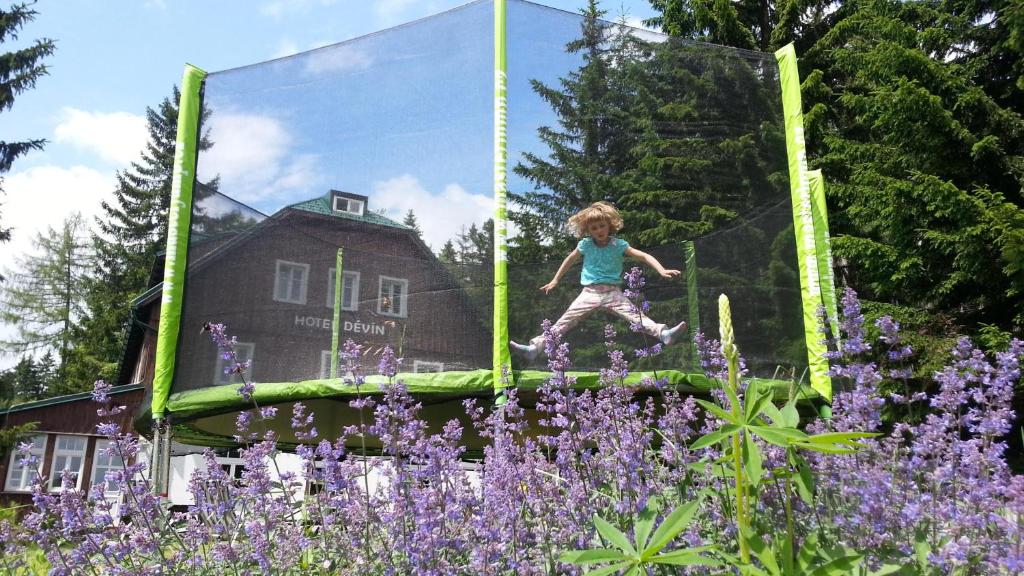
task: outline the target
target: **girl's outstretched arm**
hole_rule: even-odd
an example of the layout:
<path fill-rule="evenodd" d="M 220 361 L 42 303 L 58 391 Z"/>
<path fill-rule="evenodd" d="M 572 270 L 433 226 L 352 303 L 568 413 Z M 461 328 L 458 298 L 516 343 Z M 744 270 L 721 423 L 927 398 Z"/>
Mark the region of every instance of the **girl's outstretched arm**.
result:
<path fill-rule="evenodd" d="M 678 276 L 682 273 L 678 270 L 672 269 L 665 269 L 655 257 L 642 251 L 629 247 L 624 251 L 624 255 L 644 262 L 658 272 L 662 277 L 669 278 Z"/>
<path fill-rule="evenodd" d="M 552 280 L 548 283 L 540 287 L 540 290 L 547 294 L 557 286 L 560 280 L 567 270 L 571 267 L 581 258 L 581 254 L 578 249 L 574 249 L 563 261 Z"/>

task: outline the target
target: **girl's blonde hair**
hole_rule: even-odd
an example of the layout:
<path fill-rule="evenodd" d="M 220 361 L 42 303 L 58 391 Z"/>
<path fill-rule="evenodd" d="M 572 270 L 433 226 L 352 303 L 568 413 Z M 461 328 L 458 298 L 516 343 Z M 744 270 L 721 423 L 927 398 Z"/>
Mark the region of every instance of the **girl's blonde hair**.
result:
<path fill-rule="evenodd" d="M 619 212 L 614 206 L 607 202 L 601 201 L 594 203 L 578 212 L 574 215 L 570 217 L 567 223 L 570 231 L 578 237 L 582 238 L 588 235 L 587 229 L 590 223 L 599 220 L 603 220 L 608 223 L 610 233 L 614 233 L 619 231 L 623 228 L 624 222 Z"/>

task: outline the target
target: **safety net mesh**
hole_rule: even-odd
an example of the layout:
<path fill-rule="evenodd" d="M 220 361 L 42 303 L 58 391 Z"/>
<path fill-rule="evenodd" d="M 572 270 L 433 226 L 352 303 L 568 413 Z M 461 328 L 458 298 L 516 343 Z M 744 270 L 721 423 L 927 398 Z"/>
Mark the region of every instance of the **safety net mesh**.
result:
<path fill-rule="evenodd" d="M 403 26 L 293 56 L 209 75 L 205 81 L 184 302 L 172 394 L 238 383 L 202 328 L 208 323 L 225 323 L 251 381 L 283 384 L 332 378 L 338 340 L 353 339 L 366 350 L 365 367 L 389 344 L 403 358 L 402 373 L 478 373 L 490 388 L 494 321 L 494 4 L 484 0 Z M 625 25 L 514 0 L 508 3 L 507 185 L 509 200 L 507 308 L 500 304 L 512 339 L 525 342 L 538 335 L 543 319 L 557 320 L 580 293 L 580 266 L 573 267 L 550 294 L 540 291 L 580 239 L 565 226 L 569 216 L 596 201 L 609 201 L 620 210 L 625 225 L 615 236 L 680 274 L 662 278 L 650 265 L 627 257 L 623 272 L 640 265 L 645 275 L 643 314 L 659 325 L 690 324 L 656 355 L 643 357 L 635 352 L 658 344 L 658 334 L 631 331 L 631 320 L 597 309 L 564 334 L 577 370 L 597 370 L 608 365 L 606 340 L 613 339 L 636 369 L 700 373 L 693 335 L 717 336 L 717 295 L 730 295 L 739 347 L 753 376 L 800 376 L 806 364 L 778 72 L 773 56 L 682 41 Z M 512 354 L 513 370 L 545 369 L 545 357 Z"/>

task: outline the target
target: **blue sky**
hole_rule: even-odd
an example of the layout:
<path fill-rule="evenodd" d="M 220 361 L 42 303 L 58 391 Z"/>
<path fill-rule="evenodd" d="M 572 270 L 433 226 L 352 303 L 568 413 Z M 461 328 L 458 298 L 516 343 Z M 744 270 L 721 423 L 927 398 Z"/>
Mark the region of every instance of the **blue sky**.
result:
<path fill-rule="evenodd" d="M 0 218 L 3 225 L 13 227 L 13 240 L 0 251 L 0 268 L 12 269 L 16 258 L 31 250 L 31 237 L 49 227 L 57 227 L 70 212 L 81 212 L 89 221 L 100 212 L 100 202 L 111 197 L 116 173 L 138 157 L 145 142 L 145 107 L 157 105 L 180 80 L 185 62 L 214 73 L 322 47 L 435 14 L 465 4 L 459 0 L 297 0 L 233 1 L 163 0 L 132 1 L 40 0 L 35 6 L 38 18 L 21 31 L 21 39 L 0 46 L 4 52 L 26 44 L 34 38 L 49 37 L 57 41 L 57 53 L 47 60 L 51 75 L 42 78 L 35 89 L 19 95 L 12 110 L 0 113 L 4 140 L 47 138 L 46 150 L 20 158 L 5 179 Z M 409 169 L 389 173 L 367 171 L 365 182 L 352 183 L 353 191 L 371 195 L 371 208 L 383 208 L 397 214 L 427 197 L 444 197 L 450 206 L 465 207 L 454 222 L 475 221 L 490 208 L 476 197 L 488 175 L 478 170 L 477 177 L 452 177 L 456 168 L 431 174 L 411 163 Z M 632 24 L 654 13 L 646 0 L 604 3 L 612 20 L 624 12 Z M 546 5 L 575 13 L 586 4 L 585 0 L 547 0 Z M 334 176 L 316 181 L 298 193 L 310 196 L 308 190 L 339 186 Z M 274 182 L 302 177 L 287 171 L 294 163 L 281 167 Z M 452 229 L 452 213 L 441 204 L 432 210 L 449 219 L 444 227 Z M 391 157 L 390 149 L 377 147 L 377 161 Z M 397 126 L 403 120 L 392 114 L 382 127 Z M 440 238 L 440 226 L 433 226 L 428 241 Z M 441 220 L 425 208 L 421 220 Z M 450 121 L 459 118 L 459 109 L 449 109 Z M 0 368 L 13 363 L 12 358 L 0 358 Z M 259 207 L 272 212 L 273 202 Z M 409 133 L 417 133 L 415 125 L 406 127 Z M 471 56 L 488 60 L 490 55 Z"/>

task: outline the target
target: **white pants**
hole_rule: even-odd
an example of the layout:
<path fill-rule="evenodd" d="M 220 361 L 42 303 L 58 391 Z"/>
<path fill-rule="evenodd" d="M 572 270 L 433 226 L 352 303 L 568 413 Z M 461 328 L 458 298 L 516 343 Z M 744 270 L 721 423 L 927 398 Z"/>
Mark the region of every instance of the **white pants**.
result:
<path fill-rule="evenodd" d="M 642 331 L 654 337 L 659 338 L 666 325 L 655 322 L 644 314 L 639 317 L 632 310 L 632 305 L 618 286 L 603 284 L 583 286 L 582 291 L 558 320 L 552 327 L 553 332 L 563 335 L 580 321 L 594 311 L 600 309 L 610 312 L 631 323 L 639 322 L 642 327 Z M 530 340 L 530 344 L 536 346 L 539 351 L 544 349 L 545 339 L 542 333 Z"/>

